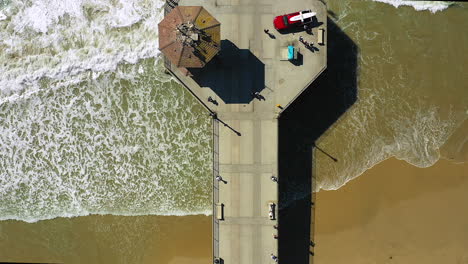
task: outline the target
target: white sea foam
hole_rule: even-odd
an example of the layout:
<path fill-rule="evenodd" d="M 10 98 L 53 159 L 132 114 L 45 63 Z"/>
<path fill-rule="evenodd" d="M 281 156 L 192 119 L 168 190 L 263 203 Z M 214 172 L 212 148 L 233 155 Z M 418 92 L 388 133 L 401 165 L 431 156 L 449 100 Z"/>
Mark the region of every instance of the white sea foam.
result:
<path fill-rule="evenodd" d="M 318 145 L 337 158 L 340 162 L 331 162 L 328 157 L 317 151 L 315 167 L 316 183 L 314 190 L 336 190 L 382 161 L 394 157 L 418 167 L 427 167 L 432 165 L 442 157 L 440 151 L 442 147 L 466 118 L 466 114 L 459 109 L 466 109 L 466 97 L 461 96 L 463 89 L 459 82 L 450 80 L 450 76 L 463 75 L 462 70 L 452 68 L 449 63 L 443 62 L 445 71 L 441 72 L 440 78 L 432 77 L 434 69 L 429 69 L 424 65 L 432 63 L 432 57 L 428 54 L 437 48 L 432 47 L 421 49 L 428 41 L 417 27 L 426 27 L 421 30 L 427 33 L 427 22 L 430 18 L 415 12 L 416 18 L 407 17 L 407 13 L 400 17 L 405 36 L 409 41 L 400 47 L 398 34 L 394 34 L 396 28 L 385 26 L 381 23 L 367 23 L 369 18 L 373 19 L 383 11 L 372 12 L 365 8 L 353 8 L 350 1 L 342 1 L 336 0 L 331 2 L 337 15 L 335 21 L 360 48 L 358 56 L 359 99 L 340 121 L 321 138 Z M 417 10 L 427 10 L 434 13 L 449 8 L 451 2 L 380 0 L 372 0 L 378 2 L 383 2 L 395 6 L 410 5 Z M 441 86 L 452 92 L 450 103 L 442 98 Z M 443 12 L 437 14 L 434 19 L 446 21 L 450 14 Z M 409 50 L 422 56 L 414 61 L 408 61 Z M 433 85 L 429 80 L 438 80 L 440 85 Z M 380 22 L 387 20 L 391 17 L 380 17 Z M 416 23 L 416 27 L 407 27 L 408 23 Z M 371 3 L 373 7 L 383 5 Z M 361 20 L 368 14 L 368 19 Z"/>
<path fill-rule="evenodd" d="M 159 53 L 158 48 L 157 24 L 163 17 L 162 9 L 163 1 L 140 1 L 120 0 L 111 2 L 99 0 L 43 0 L 27 1 L 13 0 L 2 12 L 0 24 L 4 30 L 0 31 L 0 87 L 0 103 L 18 99 L 21 95 L 28 94 L 37 89 L 39 80 L 45 77 L 66 82 L 79 82 L 80 74 L 89 70 L 95 72 L 114 71 L 119 63 L 135 63 L 140 59 L 156 57 Z"/>
<path fill-rule="evenodd" d="M 431 166 L 439 160 L 440 156 L 439 149 L 448 139 L 459 121 L 460 117 L 441 118 L 436 106 L 426 110 L 422 109 L 413 111 L 413 115 L 408 115 L 409 111 L 405 111 L 406 115 L 401 117 L 392 113 L 387 114 L 392 117 L 384 124 L 378 124 L 379 129 L 375 128 L 375 120 L 371 113 L 366 115 L 362 109 L 353 109 L 347 117 L 353 120 L 345 124 L 346 128 L 331 132 L 328 136 L 332 138 L 341 137 L 341 133 L 345 133 L 354 140 L 349 141 L 341 148 L 342 156 L 338 165 L 333 167 L 328 167 L 329 162 L 323 158 L 317 165 L 322 176 L 318 178 L 315 191 L 323 190 L 337 190 L 353 179 L 360 176 L 367 170 L 391 157 L 403 160 L 415 166 L 423 168 Z M 333 141 L 322 142 L 322 147 L 326 149 L 332 149 Z M 380 134 L 384 130 L 392 131 L 390 135 Z M 406 107 L 396 108 L 390 111 L 402 111 Z M 366 135 L 365 139 L 360 135 Z"/>
<path fill-rule="evenodd" d="M 210 147 L 209 120 L 203 115 L 197 115 L 197 103 L 189 97 L 185 96 L 181 87 L 169 86 L 175 83 L 161 83 L 158 78 L 160 68 L 151 58 L 134 65 L 120 65 L 115 72 L 103 73 L 96 79 L 91 72 L 80 84 L 64 86 L 59 89 L 41 89 L 30 97 L 0 105 L 0 202 L 0 219 L 16 219 L 31 222 L 59 217 L 69 217 L 93 214 L 135 215 L 179 215 L 208 214 L 211 202 L 209 177 Z"/>
<path fill-rule="evenodd" d="M 212 211 L 210 210 L 192 211 L 194 210 L 184 211 L 176 211 L 166 212 L 154 214 L 148 213 L 150 214 L 136 214 L 120 213 L 100 211 L 94 212 L 88 212 L 83 209 L 83 210 L 71 213 L 63 213 L 55 215 L 47 215 L 41 216 L 37 218 L 20 216 L 16 215 L 0 215 L 0 221 L 9 220 L 14 220 L 26 222 L 33 223 L 45 220 L 49 220 L 57 218 L 69 218 L 86 216 L 93 215 L 111 215 L 132 216 L 155 215 L 162 216 L 188 216 L 201 215 L 208 216 L 212 215 Z"/>
<path fill-rule="evenodd" d="M 373 1 L 385 3 L 392 5 L 395 7 L 404 6 L 409 6 L 413 7 L 416 11 L 428 10 L 433 13 L 446 9 L 452 5 L 453 3 L 446 1 L 417 1 L 397 0 L 373 0 Z"/>
<path fill-rule="evenodd" d="M 170 87 L 170 78 L 161 74 L 161 66 L 157 64 L 158 50 L 157 25 L 162 18 L 162 1 L 134 0 L 105 1 L 101 0 L 12 0 L 2 7 L 0 21 L 0 101 L 0 202 L 0 220 L 14 219 L 32 222 L 45 219 L 95 214 L 138 215 L 177 215 L 210 214 L 209 175 L 205 171 L 210 158 L 208 119 L 203 115 L 197 115 L 198 104 L 184 96 L 182 87 Z"/>

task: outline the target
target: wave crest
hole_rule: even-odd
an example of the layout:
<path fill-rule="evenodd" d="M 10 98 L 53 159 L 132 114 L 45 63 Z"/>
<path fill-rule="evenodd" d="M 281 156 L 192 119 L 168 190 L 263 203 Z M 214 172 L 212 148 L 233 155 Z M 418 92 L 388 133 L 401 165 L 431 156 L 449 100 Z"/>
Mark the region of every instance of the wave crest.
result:
<path fill-rule="evenodd" d="M 157 26 L 163 15 L 162 9 L 163 1 L 143 1 L 119 0 L 115 1 L 89 0 L 50 0 L 22 1 L 14 0 L 5 7 L 0 15 L 0 50 L 0 74 L 0 103 L 13 100 L 25 94 L 37 91 L 39 87 L 39 81 L 44 77 L 70 83 L 76 83 L 80 81 L 79 75 L 85 71 L 102 72 L 115 70 L 119 63 L 135 63 L 141 59 L 158 57 L 158 41 Z"/>
<path fill-rule="evenodd" d="M 428 10 L 433 13 L 444 10 L 451 6 L 453 4 L 452 2 L 440 1 L 416 1 L 396 0 L 373 0 L 373 1 L 385 3 L 389 4 L 397 8 L 400 6 L 410 6 L 414 8 L 415 10 L 419 11 Z"/>
<path fill-rule="evenodd" d="M 173 81 L 164 83 L 158 80 L 162 61 L 155 63 L 155 59 L 146 59 L 134 65 L 119 65 L 115 72 L 104 73 L 95 78 L 91 72 L 82 83 L 56 89 L 44 88 L 27 98 L 0 105 L 0 219 L 16 219 L 31 222 L 46 219 L 94 214 L 137 215 L 188 215 L 207 211 L 211 203 L 210 165 L 211 160 L 210 133 L 211 122 L 204 113 L 204 109 L 180 86 Z"/>

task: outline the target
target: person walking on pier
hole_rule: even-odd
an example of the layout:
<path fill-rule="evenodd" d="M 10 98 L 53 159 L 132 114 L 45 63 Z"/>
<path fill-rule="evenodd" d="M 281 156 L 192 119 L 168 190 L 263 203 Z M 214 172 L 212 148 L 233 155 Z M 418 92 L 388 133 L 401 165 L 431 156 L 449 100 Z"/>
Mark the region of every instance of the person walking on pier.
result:
<path fill-rule="evenodd" d="M 217 176 L 214 178 L 218 181 L 224 182 L 222 183 L 227 184 L 227 181 L 222 178 L 222 177 L 218 175 L 219 176 Z"/>
<path fill-rule="evenodd" d="M 271 176 L 271 180 L 274 182 L 278 182 L 278 178 L 274 176 Z"/>
<path fill-rule="evenodd" d="M 215 104 L 213 105 L 218 105 L 218 102 L 210 96 L 209 96 L 207 100 L 208 100 L 208 102 Z"/>
<path fill-rule="evenodd" d="M 273 254 L 271 254 L 271 258 L 276 262 L 278 262 L 278 257 Z"/>

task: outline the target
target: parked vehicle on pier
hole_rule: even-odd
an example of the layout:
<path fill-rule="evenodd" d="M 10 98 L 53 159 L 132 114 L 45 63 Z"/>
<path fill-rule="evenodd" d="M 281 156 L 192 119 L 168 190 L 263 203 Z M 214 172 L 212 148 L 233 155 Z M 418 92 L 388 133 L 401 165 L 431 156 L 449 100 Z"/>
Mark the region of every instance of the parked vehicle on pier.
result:
<path fill-rule="evenodd" d="M 280 30 L 284 30 L 292 28 L 303 27 L 308 24 L 311 23 L 313 18 L 316 14 L 317 13 L 310 11 L 312 10 L 303 10 L 305 11 L 301 11 L 284 15 L 275 17 L 273 21 L 273 22 L 275 29 Z"/>

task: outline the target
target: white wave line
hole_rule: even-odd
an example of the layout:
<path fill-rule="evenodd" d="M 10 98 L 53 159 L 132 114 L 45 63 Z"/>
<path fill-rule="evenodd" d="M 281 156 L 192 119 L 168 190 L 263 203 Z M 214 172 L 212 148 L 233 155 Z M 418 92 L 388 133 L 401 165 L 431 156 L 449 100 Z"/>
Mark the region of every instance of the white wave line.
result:
<path fill-rule="evenodd" d="M 415 10 L 419 11 L 428 10 L 433 13 L 444 10 L 451 6 L 454 2 L 440 1 L 417 1 L 395 0 L 374 0 L 372 1 L 379 2 L 389 4 L 397 8 L 401 6 L 410 6 L 414 8 Z"/>

